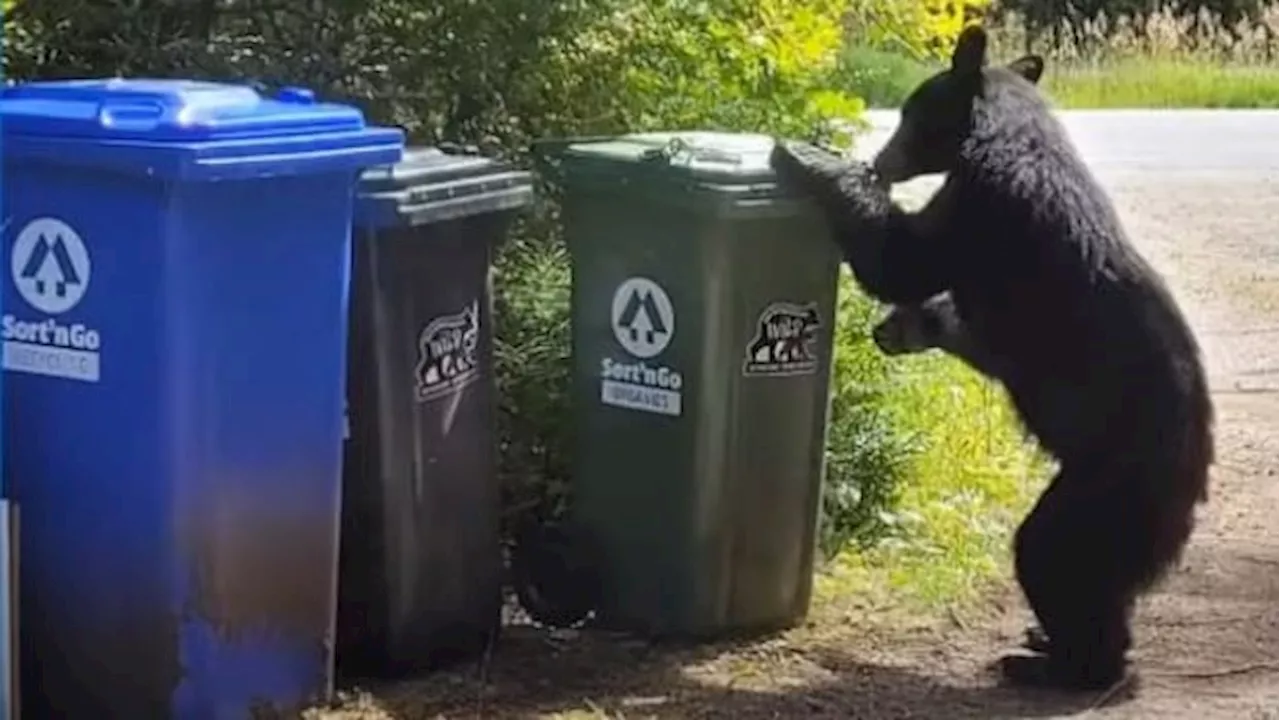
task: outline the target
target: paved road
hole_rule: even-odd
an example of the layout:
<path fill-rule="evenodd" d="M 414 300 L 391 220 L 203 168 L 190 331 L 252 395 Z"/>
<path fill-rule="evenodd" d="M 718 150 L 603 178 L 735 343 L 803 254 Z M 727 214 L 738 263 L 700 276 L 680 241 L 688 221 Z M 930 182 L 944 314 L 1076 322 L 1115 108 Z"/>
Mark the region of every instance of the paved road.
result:
<path fill-rule="evenodd" d="M 1156 173 L 1160 175 L 1192 175 L 1202 180 L 1221 175 L 1276 176 L 1280 169 L 1280 112 L 1271 110 L 1118 110 L 1114 111 L 1063 111 L 1059 113 L 1072 138 L 1092 168 L 1101 176 Z M 898 110 L 878 110 L 867 112 L 867 118 L 875 129 L 858 144 L 857 155 L 870 156 L 881 146 L 898 122 Z"/>

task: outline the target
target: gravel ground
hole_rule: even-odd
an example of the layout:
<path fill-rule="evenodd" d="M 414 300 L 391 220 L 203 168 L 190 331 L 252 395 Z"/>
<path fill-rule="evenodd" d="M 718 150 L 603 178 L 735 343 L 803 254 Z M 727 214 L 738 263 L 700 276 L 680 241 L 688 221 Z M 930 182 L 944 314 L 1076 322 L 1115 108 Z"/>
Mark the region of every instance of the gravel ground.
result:
<path fill-rule="evenodd" d="M 642 644 L 586 636 L 562 641 L 530 633 L 509 635 L 489 663 L 387 688 L 316 716 L 326 718 L 474 718 L 563 717 L 955 719 L 1086 717 L 1176 720 L 1249 720 L 1280 717 L 1277 712 L 1277 434 L 1277 206 L 1277 113 L 1078 113 L 1067 124 L 1112 194 L 1135 242 L 1170 281 L 1202 340 L 1215 391 L 1218 457 L 1210 496 L 1182 566 L 1161 591 L 1146 599 L 1136 619 L 1136 659 L 1142 673 L 1142 686 L 1118 694 L 1065 697 L 998 688 L 986 664 L 1016 643 L 1029 617 L 1014 587 L 995 596 L 988 613 L 941 627 L 875 629 L 824 619 L 825 626 L 746 646 L 659 651 Z"/>

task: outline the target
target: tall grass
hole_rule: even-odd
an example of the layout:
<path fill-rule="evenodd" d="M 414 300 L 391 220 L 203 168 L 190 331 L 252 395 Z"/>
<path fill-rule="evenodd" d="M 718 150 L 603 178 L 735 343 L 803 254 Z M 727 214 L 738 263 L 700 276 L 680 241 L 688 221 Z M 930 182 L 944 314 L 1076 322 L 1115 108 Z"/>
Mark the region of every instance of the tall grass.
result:
<path fill-rule="evenodd" d="M 842 273 L 840 320 L 841 336 L 837 346 L 834 398 L 829 448 L 855 451 L 860 446 L 894 449 L 893 462 L 875 463 L 863 458 L 852 466 L 894 469 L 898 478 L 849 478 L 857 482 L 833 482 L 840 464 L 830 454 L 823 509 L 858 519 L 857 527 L 871 535 L 839 533 L 843 526 L 828 519 L 826 533 L 838 533 L 836 538 L 824 538 L 827 549 L 852 539 L 856 542 L 827 563 L 816 584 L 820 609 L 840 613 L 850 602 L 862 607 L 882 605 L 928 610 L 969 600 L 1006 572 L 1011 532 L 1047 479 L 1048 464 L 1022 432 L 1004 390 L 940 351 L 889 360 L 875 350 L 866 335 L 881 313 L 858 293 L 846 268 Z M 912 429 L 904 448 L 883 442 L 855 442 L 881 425 Z M 874 400 L 859 414 L 847 405 L 859 395 L 840 384 L 876 381 L 861 394 Z M 841 508 L 841 492 L 855 487 L 864 493 L 891 492 L 893 497 L 865 496 Z M 856 511 L 867 508 L 876 510 L 875 518 Z"/>
<path fill-rule="evenodd" d="M 1277 108 L 1280 103 L 1280 76 L 1275 67 L 1217 66 L 1174 61 L 1123 60 L 1103 66 L 1087 67 L 1069 66 L 1047 74 L 1044 82 L 1047 95 L 1061 108 L 1200 108 L 1241 109 Z"/>
<path fill-rule="evenodd" d="M 1046 57 L 1048 63 L 1042 87 L 1059 106 L 1073 108 L 1143 107 L 1148 108 L 1276 108 L 1280 99 L 1276 41 L 1280 5 L 1271 5 L 1256 22 L 1243 21 L 1229 28 L 1216 15 L 1204 9 L 1196 15 L 1178 15 L 1166 7 L 1138 20 L 1126 17 L 1113 18 L 1101 13 L 1074 31 L 1065 25 L 1056 33 L 1042 33 L 1037 38 L 1028 37 L 1019 16 L 1009 13 L 991 27 L 993 57 L 1006 60 L 1031 50 Z"/>
<path fill-rule="evenodd" d="M 990 554 L 982 533 L 969 531 L 992 521 L 1003 531 L 1012 527 L 1008 522 L 1041 478 L 1027 471 L 1026 459 L 1032 451 L 1001 390 L 950 358 L 937 352 L 900 359 L 884 356 L 871 339 L 871 330 L 884 314 L 881 307 L 858 289 L 847 266 L 841 272 L 823 503 L 824 522 L 819 540 L 825 558 L 836 557 L 835 566 L 847 565 L 851 558 L 874 563 L 899 555 L 885 554 L 891 548 L 908 548 L 917 557 L 944 558 L 949 567 L 970 568 L 974 562 L 987 565 Z M 984 498 L 964 512 L 974 511 L 972 517 L 958 517 L 947 512 L 975 491 Z M 946 576 L 946 570 L 936 569 L 920 576 Z"/>
<path fill-rule="evenodd" d="M 1009 12 L 988 23 L 994 60 L 1008 60 L 1029 51 L 1047 58 L 1047 69 L 1040 85 L 1059 108 L 1276 108 L 1280 104 L 1276 38 L 1280 5 L 1272 5 L 1255 21 L 1229 27 L 1207 10 L 1195 15 L 1179 15 L 1167 7 L 1142 18 L 1098 16 L 1074 30 L 1066 26 L 1030 38 L 1020 16 Z M 837 77 L 844 88 L 862 95 L 872 107 L 898 107 L 919 81 L 941 66 L 852 42 L 845 50 Z"/>

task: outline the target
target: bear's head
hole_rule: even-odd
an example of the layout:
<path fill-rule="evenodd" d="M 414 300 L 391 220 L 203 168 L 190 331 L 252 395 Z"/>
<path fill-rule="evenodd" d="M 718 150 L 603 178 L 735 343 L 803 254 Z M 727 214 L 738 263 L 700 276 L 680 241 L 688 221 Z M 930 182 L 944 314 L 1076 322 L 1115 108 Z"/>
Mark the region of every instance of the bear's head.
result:
<path fill-rule="evenodd" d="M 1043 59 L 1035 55 L 1024 56 L 1003 67 L 986 67 L 987 35 L 981 27 L 971 26 L 962 31 L 952 56 L 950 67 L 928 78 L 912 92 L 903 105 L 899 126 L 872 163 L 882 182 L 897 183 L 925 174 L 950 172 L 956 164 L 963 141 L 971 131 L 975 103 L 992 87 L 998 85 L 1021 84 L 1028 90 L 1037 83 L 1044 69 Z"/>

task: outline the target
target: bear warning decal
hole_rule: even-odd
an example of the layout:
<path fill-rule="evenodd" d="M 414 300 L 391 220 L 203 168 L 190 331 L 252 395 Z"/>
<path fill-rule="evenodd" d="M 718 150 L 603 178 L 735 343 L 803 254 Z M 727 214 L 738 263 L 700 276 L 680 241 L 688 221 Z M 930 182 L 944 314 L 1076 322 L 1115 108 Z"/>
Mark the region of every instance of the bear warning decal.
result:
<path fill-rule="evenodd" d="M 480 325 L 478 301 L 474 301 L 460 312 L 435 318 L 426 324 L 418 338 L 418 361 L 415 369 L 417 402 L 426 402 L 444 397 L 461 389 L 478 378 L 480 373 L 477 357 Z"/>
<path fill-rule="evenodd" d="M 812 374 L 817 370 L 819 363 L 814 347 L 820 325 L 817 302 L 802 304 L 786 302 L 775 302 L 768 305 L 758 317 L 754 336 L 746 348 L 742 374 L 749 377 L 770 376 L 790 376 Z"/>

